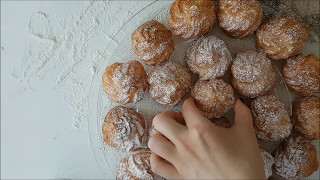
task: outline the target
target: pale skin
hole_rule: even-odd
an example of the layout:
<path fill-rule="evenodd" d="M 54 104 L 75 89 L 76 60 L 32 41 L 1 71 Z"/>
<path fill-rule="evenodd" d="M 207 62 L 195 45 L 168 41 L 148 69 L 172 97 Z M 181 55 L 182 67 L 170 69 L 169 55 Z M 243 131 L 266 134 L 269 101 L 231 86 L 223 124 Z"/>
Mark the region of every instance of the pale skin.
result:
<path fill-rule="evenodd" d="M 150 160 L 152 171 L 168 179 L 267 179 L 264 172 L 263 161 L 259 149 L 253 126 L 251 113 L 249 108 L 238 99 L 235 104 L 234 110 L 235 112 L 235 122 L 232 128 L 220 128 L 206 118 L 202 116 L 200 112 L 195 105 L 193 99 L 189 98 L 183 103 L 182 113 L 171 111 L 165 111 L 155 116 L 153 123 L 155 129 L 159 131 L 152 136 L 149 140 L 148 145 L 152 153 Z"/>

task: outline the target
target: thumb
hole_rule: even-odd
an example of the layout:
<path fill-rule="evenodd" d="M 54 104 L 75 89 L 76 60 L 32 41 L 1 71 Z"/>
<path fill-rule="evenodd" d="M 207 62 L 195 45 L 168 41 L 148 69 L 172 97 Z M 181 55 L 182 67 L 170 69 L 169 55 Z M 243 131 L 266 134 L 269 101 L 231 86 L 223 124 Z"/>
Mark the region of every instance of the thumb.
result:
<path fill-rule="evenodd" d="M 234 108 L 235 116 L 235 120 L 234 125 L 235 127 L 246 128 L 253 128 L 253 121 L 250 109 L 238 98 L 236 101 Z"/>

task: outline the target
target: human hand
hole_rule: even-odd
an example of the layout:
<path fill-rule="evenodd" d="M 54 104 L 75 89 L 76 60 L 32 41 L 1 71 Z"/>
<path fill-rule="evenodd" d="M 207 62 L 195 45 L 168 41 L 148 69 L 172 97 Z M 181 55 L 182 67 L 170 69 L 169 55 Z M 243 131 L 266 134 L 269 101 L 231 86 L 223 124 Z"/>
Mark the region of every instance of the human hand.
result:
<path fill-rule="evenodd" d="M 264 171 L 263 162 L 259 149 L 254 130 L 252 120 L 250 109 L 239 100 L 236 101 L 234 109 L 235 113 L 235 122 L 233 127 L 229 128 L 220 128 L 210 121 L 201 115 L 200 111 L 196 107 L 192 98 L 189 98 L 183 103 L 182 114 L 174 111 L 165 111 L 155 116 L 153 120 L 153 125 L 159 132 L 155 133 L 149 140 L 148 145 L 152 153 L 150 160 L 152 171 L 168 179 L 266 179 Z"/>

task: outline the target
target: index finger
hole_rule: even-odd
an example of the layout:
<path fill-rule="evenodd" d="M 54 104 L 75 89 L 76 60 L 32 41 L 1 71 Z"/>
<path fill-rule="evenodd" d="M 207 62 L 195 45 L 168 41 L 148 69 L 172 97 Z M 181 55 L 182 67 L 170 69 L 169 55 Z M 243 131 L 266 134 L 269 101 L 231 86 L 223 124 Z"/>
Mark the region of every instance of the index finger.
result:
<path fill-rule="evenodd" d="M 172 142 L 175 144 L 177 143 L 177 138 L 178 134 L 181 134 L 186 128 L 186 127 L 178 122 L 174 119 L 175 117 L 171 111 L 163 111 L 155 116 L 153 120 L 153 124 L 155 128 L 156 129 L 167 138 Z"/>
<path fill-rule="evenodd" d="M 206 123 L 211 122 L 206 118 L 204 117 L 196 106 L 192 97 L 190 97 L 184 101 L 182 110 L 182 114 L 186 123 L 187 126 L 190 127 L 196 125 L 200 123 Z"/>

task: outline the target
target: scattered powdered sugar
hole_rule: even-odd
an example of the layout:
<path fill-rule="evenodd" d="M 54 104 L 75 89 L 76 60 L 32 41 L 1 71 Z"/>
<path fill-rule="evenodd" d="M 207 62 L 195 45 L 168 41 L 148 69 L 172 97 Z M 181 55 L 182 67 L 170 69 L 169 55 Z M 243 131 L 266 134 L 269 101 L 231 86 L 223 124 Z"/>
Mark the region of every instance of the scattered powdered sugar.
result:
<path fill-rule="evenodd" d="M 22 84 L 24 93 L 29 90 L 37 92 L 46 87 L 56 93 L 60 94 L 69 107 L 74 111 L 73 118 L 73 125 L 77 130 L 86 128 L 87 109 L 90 86 L 93 76 L 97 68 L 97 62 L 103 57 L 102 53 L 105 49 L 110 39 L 104 39 L 106 32 L 108 36 L 112 36 L 125 21 L 132 16 L 132 13 L 122 8 L 118 4 L 121 2 L 99 1 L 86 1 L 80 8 L 73 13 L 60 19 L 55 16 L 42 11 L 37 12 L 32 15 L 27 25 L 31 35 L 30 43 L 25 52 L 21 62 L 21 66 L 15 68 L 12 74 L 12 78 L 19 80 Z M 117 8 L 113 9 L 115 5 Z"/>
<path fill-rule="evenodd" d="M 183 95 L 184 95 L 190 90 L 192 81 L 191 82 L 191 77 L 187 68 L 175 62 L 169 62 L 165 64 L 155 67 L 148 75 L 148 82 L 150 85 L 149 89 L 150 95 L 154 100 L 163 105 L 170 106 L 174 106 L 178 104 L 182 99 Z"/>
<path fill-rule="evenodd" d="M 170 9 L 169 19 L 169 23 L 173 33 L 176 35 L 180 35 L 184 38 L 192 38 L 201 34 L 208 32 L 212 28 L 216 21 L 215 5 L 211 1 L 207 0 L 199 1 L 192 1 L 176 0 L 172 5 Z"/>
<path fill-rule="evenodd" d="M 151 167 L 150 162 L 151 151 L 147 149 L 141 149 L 134 152 L 129 157 L 125 158 L 120 162 L 118 171 L 117 175 L 117 179 L 119 180 L 126 179 L 136 179 L 155 180 L 163 180 L 164 178 L 157 175 L 151 171 Z"/>
<path fill-rule="evenodd" d="M 228 50 L 224 42 L 220 39 L 216 37 L 212 36 L 202 37 L 194 41 L 188 48 L 186 56 L 186 61 L 191 71 L 195 73 L 199 74 L 201 80 L 208 80 L 212 78 L 217 78 L 223 76 L 228 68 L 232 61 L 231 53 Z"/>
<path fill-rule="evenodd" d="M 288 58 L 285 65 L 283 69 L 283 75 L 287 86 L 293 91 L 301 95 L 306 96 L 314 95 L 320 92 L 320 62 L 319 58 L 312 54 L 304 56 L 303 54 L 298 54 L 298 55 Z"/>
<path fill-rule="evenodd" d="M 289 116 L 284 104 L 282 102 L 278 101 L 276 97 L 272 95 L 268 95 L 264 96 L 258 97 L 254 99 L 251 105 L 251 110 L 253 115 L 254 121 L 254 127 L 256 132 L 256 136 L 264 140 L 279 140 L 289 136 L 291 132 L 292 126 Z"/>
<path fill-rule="evenodd" d="M 232 35 L 242 37 L 246 36 L 253 33 L 259 26 L 261 22 L 262 18 L 262 10 L 258 2 L 259 1 L 254 0 L 250 1 L 244 0 L 229 1 L 223 0 L 219 2 L 219 10 L 218 14 L 219 22 L 220 27 L 221 27 Z"/>
<path fill-rule="evenodd" d="M 261 154 L 264 164 L 265 176 L 266 174 L 267 180 L 272 174 L 272 166 L 275 162 L 274 157 L 272 155 L 261 148 L 260 149 Z"/>
<path fill-rule="evenodd" d="M 309 154 L 311 153 L 315 153 L 316 150 L 313 144 L 311 144 L 311 141 L 306 139 L 306 138 L 299 136 L 294 136 L 287 139 L 280 144 L 275 150 L 274 154 L 275 160 L 275 164 L 274 168 L 277 174 L 283 177 L 288 179 L 291 178 L 297 178 L 302 177 L 305 170 L 306 165 L 308 164 Z"/>

